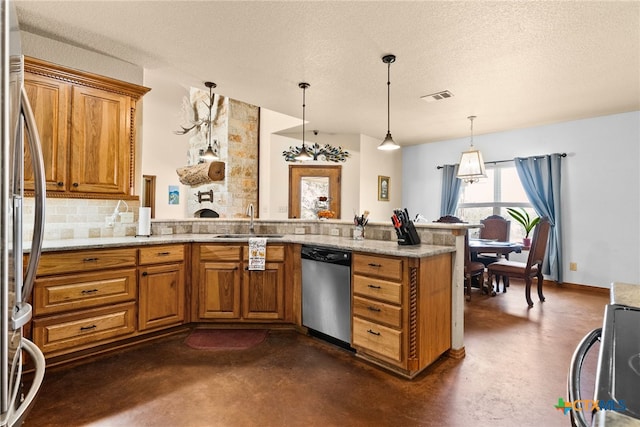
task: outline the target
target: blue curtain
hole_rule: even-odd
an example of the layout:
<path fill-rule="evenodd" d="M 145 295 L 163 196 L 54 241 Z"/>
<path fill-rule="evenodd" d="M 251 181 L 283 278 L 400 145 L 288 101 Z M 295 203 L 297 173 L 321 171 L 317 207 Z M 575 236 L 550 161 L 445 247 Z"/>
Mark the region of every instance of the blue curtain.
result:
<path fill-rule="evenodd" d="M 457 178 L 458 164 L 454 165 L 444 165 L 442 168 L 443 172 L 440 216 L 455 215 L 459 198 L 460 187 L 461 185 L 461 180 Z"/>
<path fill-rule="evenodd" d="M 529 200 L 538 216 L 549 218 L 551 227 L 545 260 L 542 273 L 561 283 L 563 282 L 562 266 L 561 213 L 561 155 L 556 153 L 551 155 L 514 159 L 516 169 Z"/>

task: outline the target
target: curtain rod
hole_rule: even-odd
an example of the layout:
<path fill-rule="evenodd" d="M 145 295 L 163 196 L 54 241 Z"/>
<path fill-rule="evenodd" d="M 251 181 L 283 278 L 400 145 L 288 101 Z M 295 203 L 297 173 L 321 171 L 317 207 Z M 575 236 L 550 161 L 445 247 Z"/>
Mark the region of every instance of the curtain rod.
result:
<path fill-rule="evenodd" d="M 483 162 L 486 164 L 493 164 L 511 162 L 515 159 L 507 159 L 507 160 L 487 161 Z M 560 157 L 567 157 L 567 153 L 555 153 L 560 155 Z M 539 157 L 543 157 L 547 155 L 539 155 L 537 156 L 528 156 L 531 157 L 537 158 Z M 439 170 L 443 168 L 445 166 L 438 166 L 435 168 Z"/>

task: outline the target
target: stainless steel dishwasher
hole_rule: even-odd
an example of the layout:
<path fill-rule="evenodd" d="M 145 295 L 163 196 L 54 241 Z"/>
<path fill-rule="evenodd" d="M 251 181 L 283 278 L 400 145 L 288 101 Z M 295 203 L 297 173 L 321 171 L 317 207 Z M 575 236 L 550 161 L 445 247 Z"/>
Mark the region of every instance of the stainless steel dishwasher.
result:
<path fill-rule="evenodd" d="M 349 349 L 351 340 L 351 252 L 330 248 L 304 245 L 301 250 L 302 266 L 302 323 L 309 329 L 311 334 L 319 333 L 320 337 Z"/>

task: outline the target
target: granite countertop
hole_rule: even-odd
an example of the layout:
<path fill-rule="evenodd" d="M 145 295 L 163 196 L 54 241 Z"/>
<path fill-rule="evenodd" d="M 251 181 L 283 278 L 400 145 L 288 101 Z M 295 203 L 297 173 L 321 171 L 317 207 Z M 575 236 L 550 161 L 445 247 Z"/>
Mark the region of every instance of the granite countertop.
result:
<path fill-rule="evenodd" d="M 640 285 L 629 284 L 629 283 L 614 282 L 611 286 L 610 294 L 611 298 L 611 304 L 619 304 L 623 305 L 636 307 L 640 307 Z"/>
<path fill-rule="evenodd" d="M 351 238 L 308 234 L 303 235 L 293 234 L 286 234 L 281 237 L 267 237 L 267 244 L 280 242 L 315 245 L 341 249 L 387 255 L 419 258 L 454 252 L 456 247 L 421 244 L 413 246 L 401 246 L 395 241 L 367 240 L 355 240 Z M 140 246 L 181 243 L 244 243 L 248 241 L 248 237 L 236 238 L 215 237 L 217 234 L 173 234 L 145 237 L 135 237 L 131 236 L 123 237 L 74 239 L 43 241 L 43 252 L 53 252 L 57 251 L 113 248 L 129 246 Z M 28 247 L 24 252 L 30 252 Z"/>

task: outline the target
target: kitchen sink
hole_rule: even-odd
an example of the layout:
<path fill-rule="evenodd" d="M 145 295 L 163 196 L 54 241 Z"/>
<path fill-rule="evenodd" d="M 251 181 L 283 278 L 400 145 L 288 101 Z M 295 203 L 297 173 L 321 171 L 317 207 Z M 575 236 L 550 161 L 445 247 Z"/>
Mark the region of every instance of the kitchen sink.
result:
<path fill-rule="evenodd" d="M 265 238 L 281 238 L 285 236 L 281 234 L 219 234 L 221 235 L 216 235 L 213 237 L 218 238 L 228 238 L 247 239 L 252 237 Z"/>

